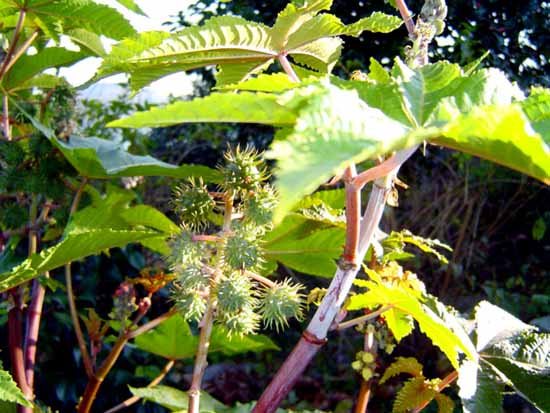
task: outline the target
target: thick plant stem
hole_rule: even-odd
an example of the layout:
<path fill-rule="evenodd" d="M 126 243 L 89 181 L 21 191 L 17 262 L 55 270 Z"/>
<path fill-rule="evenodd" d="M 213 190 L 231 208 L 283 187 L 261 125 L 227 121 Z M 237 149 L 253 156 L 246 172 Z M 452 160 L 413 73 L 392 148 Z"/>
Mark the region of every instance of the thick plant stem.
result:
<path fill-rule="evenodd" d="M 44 286 L 40 283 L 38 279 L 32 281 L 32 290 L 30 304 L 27 313 L 26 332 L 23 345 L 24 351 L 26 375 L 27 382 L 30 388 L 34 390 L 34 371 L 38 339 L 43 305 L 46 291 Z M 36 217 L 38 202 L 36 201 L 31 208 L 31 220 L 30 227 L 34 229 L 29 230 L 29 257 L 38 251 L 39 236 L 36 230 L 38 223 L 44 221 L 49 213 L 50 209 L 49 205 L 44 206 L 38 220 Z M 45 272 L 44 276 L 49 278 L 49 272 Z"/>
<path fill-rule="evenodd" d="M 271 382 L 265 390 L 252 411 L 254 413 L 274 413 L 278 407 L 305 369 L 317 351 L 326 340 L 327 333 L 335 317 L 339 312 L 342 305 L 361 266 L 344 263 L 339 266 L 326 294 L 302 337 L 292 352 L 287 358 Z M 376 181 L 371 192 L 368 205 L 361 225 L 357 258 L 357 262 L 362 262 L 381 219 L 387 197 L 392 186 L 398 167 L 387 177 Z"/>
<path fill-rule="evenodd" d="M 202 382 L 205 370 L 208 364 L 207 359 L 216 306 L 216 299 L 215 288 L 211 287 L 205 314 L 201 323 L 201 328 L 199 338 L 198 348 L 196 353 L 191 385 L 188 391 L 188 413 L 200 413 L 200 394 Z M 217 249 L 216 266 L 211 281 L 212 287 L 214 287 L 220 276 L 221 268 L 223 261 L 223 249 L 226 237 L 231 229 L 231 221 L 233 210 L 233 196 L 228 194 L 225 198 L 224 219 L 220 240 L 217 243 Z"/>
<path fill-rule="evenodd" d="M 174 360 L 169 360 L 164 367 L 158 376 L 153 379 L 146 387 L 149 388 L 155 386 L 161 382 L 169 372 L 172 368 L 174 364 Z M 127 399 L 123 402 L 104 412 L 105 413 L 114 413 L 132 405 L 140 400 L 141 398 L 137 396 L 134 396 Z"/>
<path fill-rule="evenodd" d="M 22 321 L 23 323 L 22 311 L 21 292 L 18 287 L 9 292 L 13 306 L 8 313 L 8 337 L 13 377 L 25 396 L 30 400 L 32 397 L 32 390 L 29 386 L 26 379 L 25 372 L 24 356 L 22 344 Z M 32 413 L 32 409 L 18 405 L 17 410 L 18 413 Z"/>
<path fill-rule="evenodd" d="M 346 199 L 346 206 L 345 210 L 347 226 L 346 227 L 346 239 L 343 257 L 344 262 L 352 265 L 356 265 L 357 252 L 359 239 L 359 231 L 361 208 L 361 198 L 360 189 L 356 189 L 353 185 L 353 180 L 357 175 L 355 164 L 351 164 L 346 170 L 343 177 L 345 183 Z"/>
<path fill-rule="evenodd" d="M 45 289 L 39 281 L 35 279 L 32 284 L 32 295 L 31 302 L 27 314 L 27 328 L 25 340 L 25 363 L 26 377 L 28 384 L 31 389 L 34 388 L 34 371 L 40 324 L 45 295 Z M 48 272 L 44 276 L 49 277 Z"/>

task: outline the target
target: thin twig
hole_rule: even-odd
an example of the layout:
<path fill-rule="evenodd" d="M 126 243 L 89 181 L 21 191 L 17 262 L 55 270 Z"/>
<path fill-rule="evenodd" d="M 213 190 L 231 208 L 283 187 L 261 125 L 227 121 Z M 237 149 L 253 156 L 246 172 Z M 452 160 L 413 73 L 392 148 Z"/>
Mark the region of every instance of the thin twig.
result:
<path fill-rule="evenodd" d="M 188 391 L 188 413 L 199 413 L 200 409 L 200 391 L 205 370 L 207 366 L 207 358 L 213 324 L 214 314 L 216 307 L 216 298 L 215 289 L 211 287 L 206 310 L 201 325 L 198 348 L 196 353 L 191 385 Z M 233 212 L 233 196 L 228 194 L 225 198 L 224 203 L 224 221 L 221 233 L 221 237 L 217 244 L 217 253 L 215 270 L 210 282 L 215 285 L 220 275 L 223 262 L 223 248 L 225 239 L 231 230 L 231 220 Z"/>
<path fill-rule="evenodd" d="M 247 276 L 253 279 L 270 288 L 274 288 L 277 284 L 273 281 L 263 276 L 253 272 L 246 270 L 245 269 L 244 274 Z"/>
<path fill-rule="evenodd" d="M 17 61 L 26 51 L 32 44 L 34 40 L 38 37 L 39 32 L 38 28 L 36 31 L 34 31 L 18 50 L 14 53 L 13 57 L 10 60 L 6 67 L 5 72 L 6 73 L 10 70 Z"/>
<path fill-rule="evenodd" d="M 381 164 L 371 168 L 357 175 L 352 181 L 352 187 L 357 190 L 361 190 L 368 182 L 384 177 L 394 169 L 400 165 L 401 165 L 418 149 L 419 144 L 401 151 L 383 162 Z"/>
<path fill-rule="evenodd" d="M 150 382 L 146 387 L 149 388 L 155 386 L 161 382 L 169 372 L 172 368 L 175 362 L 174 360 L 169 360 L 161 371 L 159 375 Z M 142 399 L 140 398 L 142 397 L 134 396 L 127 399 L 123 402 L 104 412 L 105 413 L 114 413 L 132 405 Z"/>
<path fill-rule="evenodd" d="M 282 67 L 285 72 L 293 82 L 299 83 L 300 81 L 299 77 L 298 77 L 287 58 L 285 54 L 281 54 L 277 56 L 280 63 Z"/>
<path fill-rule="evenodd" d="M 94 371 L 92 363 L 81 327 L 76 306 L 72 282 L 71 264 L 70 262 L 65 265 L 65 278 L 69 308 L 73 326 L 82 358 L 87 377 L 91 380 L 94 375 Z M 71 218 L 76 212 L 84 189 L 87 182 L 87 178 L 84 178 L 79 187 L 76 193 L 71 206 L 69 214 Z"/>
<path fill-rule="evenodd" d="M 389 310 L 394 307 L 392 305 L 388 305 L 381 308 L 371 313 L 358 317 L 357 318 L 340 323 L 333 329 L 339 331 L 340 331 L 363 323 L 370 320 L 378 317 L 385 312 Z"/>
<path fill-rule="evenodd" d="M 24 9 L 20 11 L 19 16 L 8 50 L 0 67 L 0 81 L 2 80 L 7 70 L 7 68 L 11 60 L 19 39 L 20 34 L 23 27 L 26 15 L 26 11 Z"/>
<path fill-rule="evenodd" d="M 401 15 L 406 27 L 410 37 L 414 38 L 416 30 L 415 29 L 415 24 L 414 24 L 412 15 L 407 6 L 404 0 L 396 0 L 396 5 Z"/>
<path fill-rule="evenodd" d="M 8 141 L 12 140 L 11 130 L 9 116 L 9 101 L 8 96 L 7 94 L 3 96 L 3 108 L 2 129 L 4 138 Z"/>
<path fill-rule="evenodd" d="M 126 334 L 128 341 L 154 328 L 177 313 L 178 310 L 172 309 L 150 321 L 135 329 L 131 331 Z"/>
<path fill-rule="evenodd" d="M 451 384 L 458 379 L 458 371 L 453 371 L 443 379 L 442 380 L 437 387 L 436 391 L 439 393 Z M 433 399 L 430 399 L 422 403 L 414 409 L 411 413 L 418 413 L 424 409 L 432 400 Z"/>

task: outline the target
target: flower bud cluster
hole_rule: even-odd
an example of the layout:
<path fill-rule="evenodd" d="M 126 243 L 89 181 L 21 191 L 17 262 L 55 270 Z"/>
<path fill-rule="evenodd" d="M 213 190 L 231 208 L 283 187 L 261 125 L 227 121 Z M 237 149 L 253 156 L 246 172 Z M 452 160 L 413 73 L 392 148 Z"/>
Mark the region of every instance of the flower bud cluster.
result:
<path fill-rule="evenodd" d="M 365 381 L 367 381 L 376 376 L 375 370 L 376 368 L 376 361 L 375 357 L 371 352 L 365 351 L 359 351 L 356 355 L 355 361 L 351 363 L 352 368 L 360 374 Z"/>
<path fill-rule="evenodd" d="M 174 209 L 182 221 L 182 232 L 171 241 L 172 254 L 166 259 L 176 278 L 173 284 L 172 298 L 176 306 L 187 320 L 200 321 L 209 303 L 215 306 L 214 321 L 226 328 L 229 334 L 244 335 L 256 332 L 262 323 L 267 327 L 273 327 L 278 330 L 286 326 L 289 318 L 302 318 L 304 297 L 300 292 L 302 287 L 287 280 L 278 283 L 268 282 L 268 286 L 261 286 L 254 275 L 261 271 L 264 261 L 261 237 L 271 229 L 272 213 L 276 205 L 276 193 L 266 181 L 269 177 L 266 166 L 258 153 L 249 148 L 243 149 L 238 148 L 225 154 L 225 164 L 219 168 L 223 179 L 214 193 L 200 180 L 190 180 L 174 189 Z M 227 225 L 227 215 L 231 215 L 231 227 Z M 217 227 L 222 221 L 226 222 L 222 230 Z M 216 204 L 215 199 L 223 199 L 223 203 Z M 231 211 L 226 210 L 229 201 Z"/>

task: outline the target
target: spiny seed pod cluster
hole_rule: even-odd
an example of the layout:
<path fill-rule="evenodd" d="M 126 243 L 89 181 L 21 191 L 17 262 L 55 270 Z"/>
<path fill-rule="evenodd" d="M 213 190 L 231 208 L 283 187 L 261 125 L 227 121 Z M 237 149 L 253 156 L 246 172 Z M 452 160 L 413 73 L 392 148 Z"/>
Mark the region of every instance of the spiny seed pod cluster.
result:
<path fill-rule="evenodd" d="M 352 368 L 360 374 L 365 381 L 369 380 L 375 376 L 376 360 L 374 356 L 371 352 L 365 351 L 359 351 L 356 355 L 356 359 L 351 363 Z"/>
<path fill-rule="evenodd" d="M 262 325 L 282 329 L 287 325 L 290 318 L 302 319 L 304 298 L 301 292 L 302 286 L 289 281 L 273 282 L 256 275 L 261 272 L 265 260 L 260 238 L 271 229 L 272 214 L 277 198 L 274 189 L 266 182 L 269 177 L 266 166 L 260 155 L 255 150 L 238 148 L 225 154 L 225 164 L 219 167 L 223 181 L 211 192 L 202 180 L 189 180 L 175 189 L 173 207 L 182 221 L 182 232 L 171 241 L 172 252 L 167 261 L 174 276 L 172 299 L 175 306 L 187 320 L 200 321 L 209 305 L 215 306 L 214 321 L 225 327 L 229 334 L 244 335 L 256 332 Z M 228 214 L 232 224 L 228 226 Z M 225 222 L 223 228 L 219 228 L 221 222 Z"/>
<path fill-rule="evenodd" d="M 201 178 L 197 180 L 190 178 L 188 181 L 176 187 L 173 192 L 173 206 L 175 211 L 185 226 L 192 230 L 199 230 L 205 226 L 208 221 L 210 215 L 214 209 L 215 203 L 206 186 Z"/>

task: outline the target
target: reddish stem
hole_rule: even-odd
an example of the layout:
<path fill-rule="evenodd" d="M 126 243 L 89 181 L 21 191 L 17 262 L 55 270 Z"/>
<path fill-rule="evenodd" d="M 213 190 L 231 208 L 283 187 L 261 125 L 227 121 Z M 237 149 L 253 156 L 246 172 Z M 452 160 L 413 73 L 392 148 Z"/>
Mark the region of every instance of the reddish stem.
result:
<path fill-rule="evenodd" d="M 361 206 L 361 202 L 360 189 L 356 189 L 353 184 L 353 180 L 357 175 L 356 169 L 354 164 L 351 164 L 346 170 L 343 176 L 345 182 L 346 194 L 346 206 L 345 210 L 347 226 L 346 227 L 346 241 L 343 256 L 343 261 L 349 264 L 356 265 L 358 244 L 359 240 L 359 233 Z"/>
<path fill-rule="evenodd" d="M 286 74 L 287 74 L 292 81 L 297 83 L 301 81 L 295 72 L 287 58 L 285 54 L 281 54 L 279 55 L 278 56 L 278 60 Z"/>
<path fill-rule="evenodd" d="M 13 376 L 17 384 L 27 399 L 32 400 L 32 388 L 29 387 L 25 374 L 25 367 L 22 343 L 22 325 L 23 319 L 22 315 L 20 293 L 19 289 L 14 289 L 9 293 L 13 301 L 13 307 L 8 313 L 8 338 Z M 32 413 L 32 409 L 22 406 L 17 406 L 18 413 Z"/>
<path fill-rule="evenodd" d="M 361 382 L 359 394 L 357 401 L 355 409 L 355 413 L 367 413 L 367 408 L 370 397 L 371 391 L 370 385 L 370 381 L 368 382 L 362 379 L 361 378 Z"/>
<path fill-rule="evenodd" d="M 26 379 L 30 388 L 34 388 L 34 371 L 40 324 L 45 295 L 45 289 L 37 279 L 34 279 L 32 285 L 32 299 L 27 314 L 27 328 L 24 347 L 25 351 L 25 359 Z"/>
<path fill-rule="evenodd" d="M 458 379 L 458 371 L 454 371 L 449 374 L 442 380 L 438 386 L 436 391 L 439 393 L 451 384 L 456 380 Z M 412 409 L 412 413 L 417 413 L 424 409 L 432 400 L 433 399 L 429 399 L 418 406 L 413 410 Z"/>
<path fill-rule="evenodd" d="M 403 19 L 408 32 L 410 37 L 414 37 L 415 35 L 415 25 L 412 19 L 412 16 L 404 0 L 396 0 L 396 5 Z"/>
<path fill-rule="evenodd" d="M 304 334 L 264 392 L 262 396 L 253 409 L 251 413 L 256 413 L 271 412 L 275 411 L 282 401 L 293 387 L 305 369 L 325 341 L 316 341 L 309 338 Z"/>

